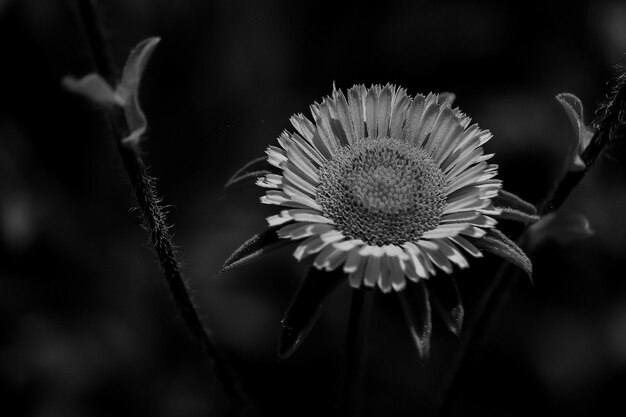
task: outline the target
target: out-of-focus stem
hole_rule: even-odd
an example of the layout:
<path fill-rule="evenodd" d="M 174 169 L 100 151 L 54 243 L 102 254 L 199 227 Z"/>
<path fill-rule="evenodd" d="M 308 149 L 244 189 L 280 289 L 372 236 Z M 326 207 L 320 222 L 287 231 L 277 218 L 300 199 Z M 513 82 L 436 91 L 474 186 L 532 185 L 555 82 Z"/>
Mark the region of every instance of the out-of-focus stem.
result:
<path fill-rule="evenodd" d="M 366 346 L 365 339 L 366 331 L 368 324 L 374 292 L 357 289 L 353 289 L 352 292 L 344 362 L 344 383 L 342 401 L 342 417 L 359 417 L 361 409 L 361 395 L 363 378 L 365 371 L 365 363 L 364 359 Z"/>

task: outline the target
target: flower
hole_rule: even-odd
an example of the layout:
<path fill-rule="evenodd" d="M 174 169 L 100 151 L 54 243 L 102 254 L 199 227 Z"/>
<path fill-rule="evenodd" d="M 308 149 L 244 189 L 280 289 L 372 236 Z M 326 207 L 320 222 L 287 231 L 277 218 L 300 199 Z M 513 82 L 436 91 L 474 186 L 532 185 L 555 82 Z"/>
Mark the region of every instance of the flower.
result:
<path fill-rule="evenodd" d="M 459 334 L 463 318 L 463 308 L 455 281 L 449 277 L 455 267 L 468 268 L 470 258 L 483 256 L 484 249 L 522 267 L 530 276 L 531 264 L 523 251 L 496 228 L 496 217 L 533 224 L 538 218 L 533 205 L 504 190 L 497 176 L 497 165 L 488 163 L 494 154 L 484 154 L 483 145 L 492 138 L 491 133 L 470 122 L 470 118 L 451 105 L 455 97 L 450 93 L 409 96 L 405 89 L 391 85 L 366 87 L 357 85 L 347 90 L 347 96 L 334 88 L 331 96 L 311 106 L 312 120 L 299 113 L 290 118 L 296 132 L 283 132 L 278 139 L 278 146 L 269 145 L 266 157 L 249 162 L 229 180 L 227 187 L 256 177 L 256 184 L 267 189 L 260 202 L 285 207 L 282 211 L 267 218 L 268 229 L 247 241 L 229 257 L 222 269 L 226 270 L 263 254 L 285 243 L 295 243 L 294 257 L 300 261 L 307 257 L 314 257 L 313 265 L 294 297 L 283 321 L 279 351 L 281 357 L 290 356 L 314 324 L 322 301 L 339 283 L 347 281 L 355 289 L 378 289 L 384 293 L 397 292 L 415 343 L 422 358 L 428 354 L 431 326 L 431 298 L 450 330 Z M 446 279 L 429 279 L 441 272 Z"/>
<path fill-rule="evenodd" d="M 271 146 L 267 148 L 268 162 L 281 170 L 280 174 L 269 173 L 256 183 L 269 189 L 261 199 L 263 203 L 288 207 L 280 213 L 266 218 L 270 226 L 284 225 L 276 233 L 282 238 L 302 241 L 293 254 L 299 260 L 315 254 L 314 267 L 328 271 L 340 268 L 345 272 L 352 287 L 377 287 L 384 293 L 404 290 L 407 280 L 417 282 L 435 275 L 438 270 L 451 274 L 454 265 L 464 269 L 469 266 L 467 257 L 479 257 L 483 254 L 467 238 L 481 238 L 497 224 L 493 216 L 501 213 L 490 204 L 502 185 L 496 177 L 498 166 L 487 162 L 493 155 L 484 153 L 482 147 L 493 135 L 470 123 L 470 118 L 440 99 L 437 94 L 408 96 L 404 89 L 389 85 L 372 87 L 356 86 L 348 90 L 348 98 L 335 89 L 333 96 L 311 106 L 314 123 L 301 114 L 291 117 L 296 133 L 284 132 L 278 139 L 280 147 Z"/>

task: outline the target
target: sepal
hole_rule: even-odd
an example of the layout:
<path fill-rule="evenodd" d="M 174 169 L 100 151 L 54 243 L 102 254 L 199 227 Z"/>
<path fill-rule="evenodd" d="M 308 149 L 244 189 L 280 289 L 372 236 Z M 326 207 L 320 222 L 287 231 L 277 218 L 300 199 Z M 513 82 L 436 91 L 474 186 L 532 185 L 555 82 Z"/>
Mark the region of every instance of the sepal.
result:
<path fill-rule="evenodd" d="M 341 283 L 346 281 L 346 276 L 341 267 L 329 272 L 320 270 L 311 265 L 309 271 L 297 290 L 283 318 L 279 339 L 278 354 L 280 358 L 285 359 L 291 356 L 297 349 L 317 321 L 321 313 L 322 305 L 326 299 Z"/>
<path fill-rule="evenodd" d="M 474 244 L 478 247 L 494 254 L 519 267 L 532 279 L 532 264 L 530 260 L 518 245 L 497 229 L 489 229 L 486 235 L 483 237 L 474 241 Z"/>

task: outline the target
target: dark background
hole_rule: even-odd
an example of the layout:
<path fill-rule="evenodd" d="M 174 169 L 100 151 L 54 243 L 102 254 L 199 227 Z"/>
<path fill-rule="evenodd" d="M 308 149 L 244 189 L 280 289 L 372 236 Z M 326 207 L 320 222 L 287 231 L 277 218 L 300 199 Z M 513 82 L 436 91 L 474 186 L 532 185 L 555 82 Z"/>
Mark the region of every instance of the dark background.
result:
<path fill-rule="evenodd" d="M 305 271 L 286 250 L 216 278 L 220 265 L 239 244 L 263 227 L 270 208 L 259 205 L 257 189 L 220 198 L 221 187 L 236 168 L 261 153 L 289 125 L 288 118 L 331 92 L 333 80 L 342 90 L 356 83 L 395 83 L 407 88 L 410 94 L 449 91 L 457 94 L 457 105 L 495 135 L 486 150 L 494 152 L 506 188 L 532 201 L 540 201 L 560 175 L 573 136 L 567 117 L 553 97 L 564 90 L 577 94 L 586 106 L 588 120 L 605 93 L 613 64 L 626 61 L 626 3 L 617 1 L 571 2 L 383 2 L 370 9 L 362 3 L 267 1 L 118 0 L 97 2 L 115 60 L 121 64 L 132 46 L 149 35 L 162 37 L 142 85 L 142 102 L 151 126 L 144 150 L 166 204 L 196 302 L 245 386 L 266 416 L 334 415 L 349 295 L 345 287 L 331 298 L 319 323 L 298 352 L 288 361 L 277 360 L 276 345 L 281 316 Z M 210 372 L 177 314 L 131 205 L 130 186 L 101 114 L 93 106 L 61 89 L 60 80 L 65 74 L 83 75 L 92 70 L 91 57 L 73 1 L 0 0 L 0 394 L 3 416 L 206 416 L 216 411 Z M 597 234 L 592 238 L 562 246 L 548 243 L 535 254 L 534 287 L 523 281 L 496 320 L 462 407 L 462 415 L 523 416 L 540 411 L 551 416 L 579 416 L 621 413 L 626 385 L 626 281 L 623 276 L 626 241 L 625 145 L 616 143 L 563 207 L 586 214 Z M 432 359 L 421 367 L 394 296 L 376 298 L 368 348 L 365 402 L 366 415 L 423 415 L 432 408 L 459 341 L 435 321 Z M 490 277 L 482 273 L 497 261 L 488 256 L 459 277 L 470 313 Z"/>

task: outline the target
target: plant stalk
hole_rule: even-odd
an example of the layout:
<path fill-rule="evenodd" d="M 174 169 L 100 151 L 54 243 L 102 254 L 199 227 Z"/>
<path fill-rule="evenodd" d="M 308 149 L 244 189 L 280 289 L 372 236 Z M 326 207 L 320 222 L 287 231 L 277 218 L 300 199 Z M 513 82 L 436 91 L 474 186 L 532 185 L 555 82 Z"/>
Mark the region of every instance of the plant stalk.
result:
<path fill-rule="evenodd" d="M 374 292 L 357 289 L 353 289 L 351 299 L 344 362 L 344 380 L 342 406 L 342 417 L 358 417 L 361 413 L 361 402 L 362 384 L 365 371 L 365 346 L 366 332 L 369 321 Z"/>
<path fill-rule="evenodd" d="M 519 270 L 504 262 L 498 270 L 494 279 L 487 289 L 468 326 L 444 386 L 438 406 L 434 415 L 438 417 L 450 417 L 456 415 L 461 402 L 464 389 L 471 381 L 482 343 L 490 326 L 508 299 L 512 290 L 519 282 L 521 275 Z M 610 143 L 624 138 L 626 129 L 626 72 L 622 69 L 618 69 L 618 75 L 613 84 L 605 102 L 596 112 L 597 117 L 593 124 L 596 130 L 589 145 L 581 154 L 581 158 L 585 165 L 585 169 L 581 171 L 567 171 L 547 198 L 539 205 L 538 210 L 541 216 L 557 211 L 584 177 Z M 516 240 L 520 247 L 525 248 L 526 231 Z M 509 274 L 508 280 L 503 278 Z"/>
<path fill-rule="evenodd" d="M 199 344 L 222 390 L 230 400 L 230 406 L 234 411 L 233 415 L 251 416 L 257 414 L 252 412 L 248 398 L 243 392 L 236 378 L 216 345 L 210 332 L 202 323 L 196 308 L 190 296 L 189 289 L 180 271 L 180 265 L 171 237 L 164 212 L 155 185 L 155 179 L 150 176 L 142 157 L 139 141 L 122 141 L 131 134 L 123 109 L 119 106 L 112 106 L 104 110 L 125 169 L 132 186 L 144 227 L 149 235 L 150 243 L 159 260 L 160 266 L 172 297 L 187 328 Z M 116 68 L 112 60 L 102 33 L 102 29 L 92 0 L 78 0 L 78 8 L 93 55 L 97 72 L 114 87 L 118 83 Z"/>

